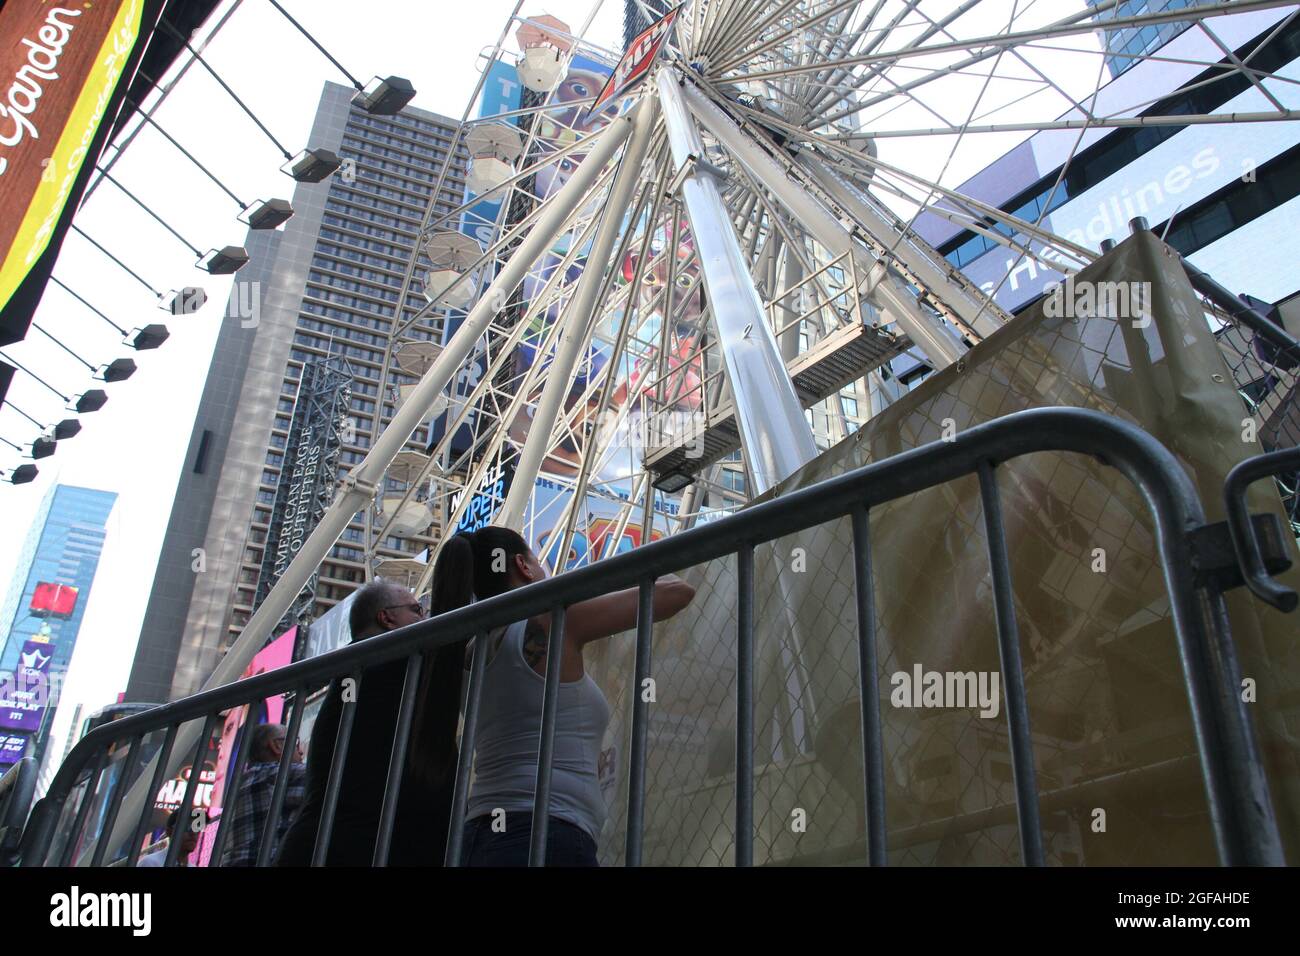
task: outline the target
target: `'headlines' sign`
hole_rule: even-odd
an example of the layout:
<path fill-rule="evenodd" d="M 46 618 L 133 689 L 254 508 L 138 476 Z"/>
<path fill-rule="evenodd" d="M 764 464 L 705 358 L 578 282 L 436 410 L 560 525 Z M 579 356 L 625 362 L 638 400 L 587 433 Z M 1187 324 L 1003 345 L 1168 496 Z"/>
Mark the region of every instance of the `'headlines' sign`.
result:
<path fill-rule="evenodd" d="M 645 30 L 634 39 L 590 107 L 591 112 L 599 111 L 604 104 L 623 95 L 648 74 L 669 34 L 682 7 L 679 5 Z"/>

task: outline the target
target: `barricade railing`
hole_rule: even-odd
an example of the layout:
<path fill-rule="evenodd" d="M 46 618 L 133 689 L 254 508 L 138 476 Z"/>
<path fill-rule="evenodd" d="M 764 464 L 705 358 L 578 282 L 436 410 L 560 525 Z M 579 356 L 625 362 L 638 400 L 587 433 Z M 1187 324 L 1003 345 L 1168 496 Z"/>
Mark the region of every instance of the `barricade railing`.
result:
<path fill-rule="evenodd" d="M 223 711 L 274 695 L 292 692 L 294 701 L 271 808 L 262 830 L 256 862 L 268 864 L 308 691 L 338 677 L 356 680 L 352 701 L 343 706 L 314 852 L 314 864 L 326 862 L 347 761 L 356 705 L 367 668 L 405 658 L 406 672 L 373 862 L 387 864 L 424 652 L 475 638 L 446 852 L 446 863 L 459 866 L 489 631 L 550 611 L 552 647 L 562 648 L 566 608 L 580 601 L 630 587 L 639 587 L 634 687 L 641 687 L 652 672 L 652 593 L 657 577 L 731 555 L 738 564 L 735 819 L 735 863 L 742 866 L 754 861 L 754 553 L 758 545 L 847 515 L 852 520 L 866 820 L 866 857 L 873 866 L 886 864 L 884 745 L 879 695 L 869 515 L 873 507 L 970 475 L 979 477 L 1005 698 L 1022 862 L 1044 864 L 1039 802 L 1012 583 L 997 475 L 1000 463 L 1034 452 L 1070 452 L 1094 456 L 1136 485 L 1150 510 L 1188 696 L 1210 820 L 1222 864 L 1283 864 L 1280 838 L 1249 715 L 1237 691 L 1240 675 L 1222 594 L 1223 576 L 1205 573 L 1196 543 L 1206 525 L 1202 504 L 1186 472 L 1160 443 L 1134 426 L 1086 409 L 1044 408 L 1019 412 L 750 507 L 742 512 L 586 566 L 308 660 L 191 696 L 98 728 L 74 746 L 30 820 L 23 865 L 104 860 L 107 842 L 146 735 L 166 731 L 148 793 L 157 793 L 180 725 L 193 719 L 205 722 L 191 765 L 200 767 L 212 731 Z M 529 864 L 545 861 L 562 653 L 547 655 Z M 645 815 L 648 701 L 633 693 L 626 840 L 626 863 L 640 864 Z M 107 798 L 97 836 L 83 833 L 109 749 L 126 741 L 131 748 Z M 88 770 L 84 791 L 58 861 L 47 861 L 53 836 L 66 804 Z M 247 722 L 237 738 L 237 757 L 224 792 L 238 795 L 247 749 Z M 134 865 L 152 808 L 147 803 L 136 829 L 127 864 Z M 191 773 L 180 806 L 193 807 L 199 774 Z M 167 863 L 175 864 L 181 845 L 174 831 Z"/>
<path fill-rule="evenodd" d="M 20 841 L 24 831 L 24 827 L 36 788 L 37 767 L 34 759 L 28 755 L 10 767 L 0 778 L 0 866 L 12 866 L 18 861 Z"/>

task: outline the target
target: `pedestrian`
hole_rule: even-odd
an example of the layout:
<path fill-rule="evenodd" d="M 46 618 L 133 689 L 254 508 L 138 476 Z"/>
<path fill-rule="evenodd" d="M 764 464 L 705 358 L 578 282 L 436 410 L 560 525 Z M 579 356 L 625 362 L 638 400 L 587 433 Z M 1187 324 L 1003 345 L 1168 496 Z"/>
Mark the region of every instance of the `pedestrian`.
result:
<path fill-rule="evenodd" d="M 489 656 L 481 695 L 473 783 L 469 799 L 464 849 L 466 866 L 524 866 L 528 861 L 547 659 L 550 651 L 551 613 L 543 612 L 488 635 Z M 605 820 L 606 809 L 598 778 L 599 757 L 610 710 L 602 691 L 584 670 L 583 651 L 587 644 L 636 627 L 639 589 L 631 588 L 571 605 L 565 612 L 546 862 L 549 866 L 597 866 L 596 842 Z M 507 528 L 487 527 L 471 534 L 458 534 L 447 541 L 435 567 L 432 611 L 435 615 L 545 579 L 547 573 L 519 533 Z M 683 610 L 695 596 L 694 588 L 674 575 L 664 575 L 655 582 L 652 613 L 658 622 Z"/>
<path fill-rule="evenodd" d="M 229 828 L 220 863 L 224 867 L 255 866 L 259 851 L 259 845 L 270 810 L 287 736 L 287 728 L 281 724 L 259 724 L 252 729 L 249 755 L 237 793 L 227 797 L 219 825 Z M 288 778 L 276 832 L 270 836 L 272 844 L 270 860 L 287 830 L 293 815 L 303 801 L 306 771 L 300 744 L 295 744 L 294 760 L 288 766 Z"/>
<path fill-rule="evenodd" d="M 170 844 L 181 816 L 181 812 L 179 808 L 169 815 L 166 825 L 167 838 L 157 850 L 142 856 L 137 860 L 137 867 L 164 867 Z M 194 830 L 191 824 L 183 826 L 180 833 L 181 847 L 176 865 L 180 867 L 188 867 L 188 858 L 197 847 L 203 827 Z"/>
<path fill-rule="evenodd" d="M 310 735 L 303 802 L 282 841 L 276 863 L 281 866 L 311 865 L 339 728 L 345 707 L 356 707 L 326 861 L 329 866 L 372 866 L 407 666 L 406 658 L 368 667 L 355 686 L 346 678 L 332 680 Z M 412 727 L 388 861 L 389 865 L 441 865 L 446 839 L 457 754 L 455 736 L 464 651 L 463 642 L 450 649 L 425 653 L 415 712 L 426 723 Z M 420 622 L 426 614 L 410 590 L 383 579 L 362 586 L 353 600 L 348 619 L 353 643 Z"/>

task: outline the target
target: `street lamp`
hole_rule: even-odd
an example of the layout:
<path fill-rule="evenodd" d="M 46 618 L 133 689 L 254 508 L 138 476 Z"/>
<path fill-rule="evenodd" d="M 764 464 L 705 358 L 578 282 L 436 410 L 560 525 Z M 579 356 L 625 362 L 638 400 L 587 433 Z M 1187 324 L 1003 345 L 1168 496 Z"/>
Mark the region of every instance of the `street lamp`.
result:
<path fill-rule="evenodd" d="M 126 358 L 120 358 L 104 366 L 99 376 L 104 382 L 111 383 L 125 380 L 131 377 L 137 368 L 133 360 Z"/>
<path fill-rule="evenodd" d="M 294 211 L 288 200 L 278 199 L 256 200 L 245 207 L 237 218 L 248 225 L 251 229 L 260 230 L 275 229 L 293 216 Z"/>
<path fill-rule="evenodd" d="M 319 182 L 337 170 L 342 164 L 342 160 L 332 151 L 322 148 L 304 149 L 282 166 L 281 170 L 298 182 L 313 183 Z"/>
<path fill-rule="evenodd" d="M 391 76 L 382 79 L 376 75 L 364 88 L 354 95 L 351 102 L 371 114 L 389 116 L 399 113 L 411 100 L 416 92 L 409 81 L 401 77 Z"/>
<path fill-rule="evenodd" d="M 219 250 L 215 249 L 211 250 L 196 262 L 196 267 L 204 270 L 213 275 L 222 275 L 235 273 L 249 261 L 249 255 L 243 247 L 235 246 L 226 246 Z"/>

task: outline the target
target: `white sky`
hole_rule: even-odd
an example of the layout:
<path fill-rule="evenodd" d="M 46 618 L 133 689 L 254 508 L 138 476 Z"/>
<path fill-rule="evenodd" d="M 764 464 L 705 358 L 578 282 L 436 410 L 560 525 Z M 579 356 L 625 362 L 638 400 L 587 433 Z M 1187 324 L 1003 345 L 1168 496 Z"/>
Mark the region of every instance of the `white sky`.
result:
<path fill-rule="evenodd" d="M 55 733 L 66 727 L 77 702 L 90 712 L 112 701 L 125 688 L 174 492 L 231 281 L 193 270 L 194 255 L 109 183 L 103 182 L 81 211 L 77 223 L 159 290 L 203 285 L 210 301 L 198 314 L 176 318 L 156 310 L 153 296 L 80 237 L 70 233 L 54 273 L 123 328 L 164 321 L 172 336 L 159 350 L 133 354 L 110 327 L 53 285 L 48 289 L 35 320 L 96 365 L 128 354 L 140 366 L 131 381 L 105 386 L 110 400 L 102 411 L 83 417 L 83 432 L 39 464 L 40 477 L 30 485 L 0 487 L 7 534 L 0 541 L 0 581 L 11 581 L 25 534 L 43 495 L 54 482 L 115 491 L 119 497 L 80 634 Z M 446 0 L 284 1 L 284 6 L 363 82 L 375 74 L 406 76 L 418 90 L 412 105 L 459 119 L 477 81 L 480 52 L 494 43 L 514 5 L 512 0 L 481 0 L 452 4 Z M 292 154 L 305 146 L 324 80 L 346 82 L 340 73 L 264 0 L 245 0 L 203 54 Z M 278 171 L 284 157 L 196 63 L 154 117 L 243 200 L 292 196 L 293 182 Z M 144 128 L 112 173 L 201 250 L 245 241 L 235 203 L 151 128 Z M 4 350 L 70 396 L 93 386 L 87 369 L 33 329 L 26 340 Z M 17 406 L 47 424 L 69 416 L 59 399 L 19 371 L 8 396 Z M 944 182 L 959 182 L 1023 137 L 997 134 L 949 167 Z M 554 14 L 577 30 L 595 5 L 592 0 L 542 0 L 524 5 L 523 15 Z M 605 0 L 587 38 L 609 48 L 621 47 L 622 2 Z M 911 151 L 917 167 L 937 176 L 950 141 L 941 137 Z M 7 407 L 0 409 L 0 437 L 25 445 L 36 429 Z M 1005 29 L 1012 0 L 991 0 L 980 12 L 995 34 Z M 1070 93 L 1085 96 L 1096 80 L 1097 56 L 1085 56 Z M 1035 0 L 1044 21 L 1079 9 L 1080 0 Z M 936 124 L 933 116 L 905 118 L 905 113 L 889 119 L 894 128 Z M 1035 117 L 1055 117 L 1065 106 L 1037 102 L 1024 108 Z M 881 154 L 895 163 L 908 150 L 893 139 Z M 0 445 L 0 467 L 21 463 L 18 453 Z M 1096 50 L 1096 40 L 1087 33 L 1069 43 Z M 970 105 L 949 104 L 960 123 Z M 942 14 L 943 0 L 925 5 L 934 17 Z M 996 91 L 994 106 L 1009 100 Z"/>

